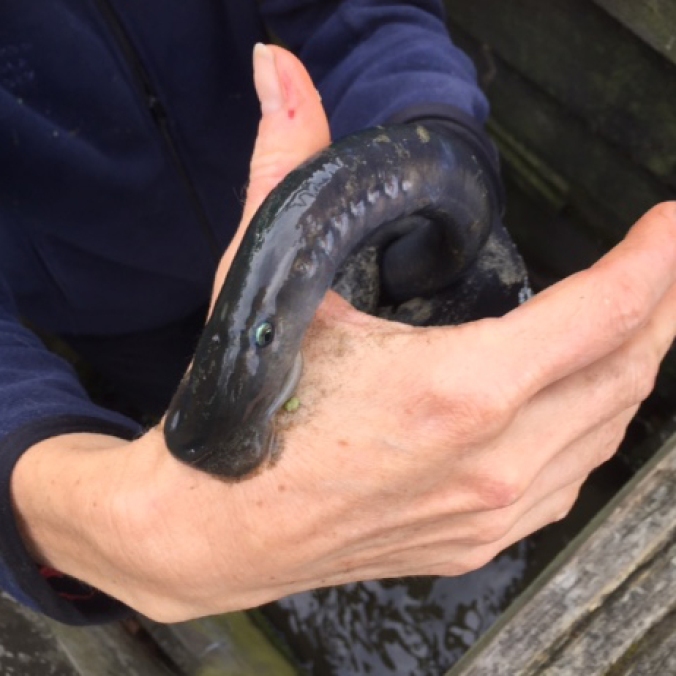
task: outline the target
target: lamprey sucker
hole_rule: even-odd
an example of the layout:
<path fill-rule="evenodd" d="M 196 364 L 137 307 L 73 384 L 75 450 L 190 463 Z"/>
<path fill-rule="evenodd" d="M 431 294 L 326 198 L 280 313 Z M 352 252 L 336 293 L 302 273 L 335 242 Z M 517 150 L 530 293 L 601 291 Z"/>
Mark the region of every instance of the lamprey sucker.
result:
<path fill-rule="evenodd" d="M 275 445 L 275 416 L 293 394 L 301 373 L 300 346 L 306 330 L 340 266 L 351 253 L 367 242 L 386 253 L 408 237 L 414 239 L 420 222 L 439 228 L 444 263 L 443 270 L 434 272 L 434 285 L 449 284 L 475 259 L 491 229 L 492 208 L 489 185 L 470 148 L 419 124 L 370 129 L 339 141 L 291 172 L 265 200 L 248 228 L 197 347 L 193 364 L 171 402 L 163 429 L 169 450 L 179 459 L 212 474 L 235 479 L 251 473 L 268 460 Z M 399 292 L 384 289 L 394 297 Z"/>

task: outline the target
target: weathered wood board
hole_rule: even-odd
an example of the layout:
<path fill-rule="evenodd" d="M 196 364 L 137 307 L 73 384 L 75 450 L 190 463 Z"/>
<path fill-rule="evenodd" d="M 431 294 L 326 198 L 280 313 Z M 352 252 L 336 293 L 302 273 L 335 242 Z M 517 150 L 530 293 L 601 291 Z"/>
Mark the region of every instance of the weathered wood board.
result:
<path fill-rule="evenodd" d="M 240 612 L 172 625 L 164 625 L 143 622 L 153 638 L 169 658 L 180 670 L 181 676 L 294 676 L 299 672 L 265 636 L 247 613 Z"/>
<path fill-rule="evenodd" d="M 456 676 L 567 676 L 571 674 L 589 676 L 676 675 L 676 522 L 676 437 L 672 437 L 660 452 L 586 528 L 448 675 Z"/>
<path fill-rule="evenodd" d="M 676 64 L 676 4 L 671 0 L 593 0 L 596 4 L 602 7 L 610 14 L 671 62 Z"/>
<path fill-rule="evenodd" d="M 584 122 L 599 137 L 623 149 L 631 160 L 649 171 L 669 185 L 676 188 L 676 81 L 674 65 L 632 34 L 597 5 L 587 0 L 568 0 L 543 3 L 539 0 L 513 0 L 507 5 L 500 0 L 474 0 L 470 2 L 447 0 L 451 29 L 456 26 L 486 44 L 510 66 Z M 630 6 L 633 2 L 625 1 L 608 4 Z"/>
<path fill-rule="evenodd" d="M 257 627 L 246 613 L 236 613 L 179 624 L 162 626 L 143 621 L 136 631 L 122 624 L 82 627 L 67 626 L 48 619 L 22 606 L 3 594 L 0 598 L 0 674 L 23 676 L 292 676 L 299 673 Z"/>
<path fill-rule="evenodd" d="M 23 676 L 143 676 L 178 676 L 146 649 L 118 625 L 83 628 L 68 627 L 50 620 L 18 604 L 3 593 L 0 597 L 0 674 Z"/>
<path fill-rule="evenodd" d="M 636 219 L 655 204 L 672 196 L 673 191 L 646 172 L 637 168 L 623 153 L 602 139 L 595 137 L 584 124 L 514 71 L 505 67 L 499 57 L 495 57 L 494 66 L 498 75 L 489 89 L 495 121 L 499 128 L 518 141 L 524 150 L 533 154 L 541 160 L 539 172 L 541 179 L 551 175 L 558 176 L 562 191 L 561 198 L 578 210 L 590 230 L 600 235 L 609 246 L 616 243 Z M 511 159 L 508 147 L 501 143 L 501 150 L 507 164 Z"/>
<path fill-rule="evenodd" d="M 510 194 L 505 219 L 538 283 L 545 285 L 585 267 L 620 240 L 639 217 L 658 202 L 676 199 L 676 63 L 672 38 L 676 30 L 676 3 L 672 0 L 513 0 L 507 4 L 499 0 L 445 0 L 449 30 L 456 43 L 471 55 L 493 110 L 488 126 L 500 150 L 505 178 L 518 197 L 516 202 Z M 666 358 L 654 394 L 641 410 L 639 425 L 647 432 L 660 428 L 673 413 L 676 387 L 676 353 Z"/>
<path fill-rule="evenodd" d="M 637 81 L 650 80 L 649 90 L 642 91 L 633 85 L 611 96 L 607 89 L 619 89 L 613 84 L 626 64 L 609 61 L 597 75 L 584 75 L 598 66 L 584 50 L 572 43 L 574 36 L 582 44 L 603 43 L 601 26 L 599 38 L 589 31 L 596 27 L 585 24 L 586 11 L 560 26 L 553 8 L 565 3 L 548 4 L 527 16 L 526 0 L 515 0 L 506 11 L 497 8 L 492 0 L 469 3 L 447 0 L 450 30 L 456 42 L 473 57 L 489 97 L 493 111 L 492 122 L 539 162 L 540 166 L 535 174 L 545 179 L 551 173 L 564 183 L 559 200 L 580 210 L 586 224 L 600 231 L 609 245 L 616 242 L 633 222 L 653 204 L 676 196 L 676 145 L 669 147 L 670 128 L 676 128 L 676 66 L 645 64 L 646 71 L 636 75 Z M 630 116 L 625 99 L 641 99 L 642 109 Z M 616 44 L 601 50 L 626 53 L 630 47 Z M 627 32 L 627 46 L 638 42 Z M 559 51 L 567 56 L 560 65 L 557 60 Z M 612 131 L 624 125 L 631 131 Z M 613 25 L 617 22 L 606 15 L 606 22 Z M 576 96 L 586 103 L 576 104 Z M 661 167 L 661 173 L 651 168 Z"/>

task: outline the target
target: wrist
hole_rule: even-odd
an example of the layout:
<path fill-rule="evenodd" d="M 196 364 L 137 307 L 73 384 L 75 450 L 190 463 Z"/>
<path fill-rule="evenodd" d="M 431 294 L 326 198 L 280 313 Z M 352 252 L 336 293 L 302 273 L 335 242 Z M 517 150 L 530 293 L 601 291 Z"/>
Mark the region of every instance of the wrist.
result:
<path fill-rule="evenodd" d="M 114 511 L 116 488 L 120 483 L 125 464 L 124 455 L 129 453 L 131 443 L 122 439 L 101 434 L 77 433 L 58 436 L 39 442 L 27 450 L 16 464 L 11 481 L 11 498 L 17 524 L 27 549 L 37 564 L 45 565 L 98 588 L 103 588 L 99 581 L 108 573 L 109 561 L 106 552 L 117 537 L 118 526 Z"/>

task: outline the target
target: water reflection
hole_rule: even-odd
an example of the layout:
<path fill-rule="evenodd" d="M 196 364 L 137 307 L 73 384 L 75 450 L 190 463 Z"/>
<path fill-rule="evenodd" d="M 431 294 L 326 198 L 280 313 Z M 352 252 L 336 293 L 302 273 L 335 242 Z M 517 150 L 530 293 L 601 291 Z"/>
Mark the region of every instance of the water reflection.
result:
<path fill-rule="evenodd" d="M 303 666 L 314 676 L 357 676 L 363 674 L 374 676 L 435 676 L 444 674 L 491 625 L 521 589 L 526 574 L 529 545 L 522 541 L 480 570 L 457 578 L 412 578 L 358 583 L 294 595 L 266 608 L 266 613 L 282 633 Z"/>

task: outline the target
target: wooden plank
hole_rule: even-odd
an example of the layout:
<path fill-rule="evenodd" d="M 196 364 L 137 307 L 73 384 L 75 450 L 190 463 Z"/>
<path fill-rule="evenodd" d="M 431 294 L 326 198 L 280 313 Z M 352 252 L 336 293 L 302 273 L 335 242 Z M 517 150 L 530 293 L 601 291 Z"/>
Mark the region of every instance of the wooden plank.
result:
<path fill-rule="evenodd" d="M 57 623 L 20 605 L 3 593 L 0 597 L 0 674 L 18 674 L 25 676 L 103 676 L 123 674 L 127 676 L 178 676 L 176 671 L 170 671 L 160 659 L 118 625 L 78 628 Z"/>
<path fill-rule="evenodd" d="M 29 676 L 202 676 L 295 676 L 297 672 L 290 662 L 252 621 L 246 613 L 237 613 L 173 625 L 158 625 L 144 619 L 136 632 L 129 631 L 121 624 L 84 627 L 72 627 L 51 620 L 20 605 L 6 595 L 0 594 L 0 674 Z"/>
<path fill-rule="evenodd" d="M 616 145 L 620 151 L 670 185 L 676 188 L 676 82 L 676 69 L 595 5 L 586 0 L 561 0 L 546 3 L 539 0 L 513 0 L 507 4 L 500 0 L 446 0 L 451 31 L 457 26 L 491 48 L 495 54 L 579 118 L 593 134 Z"/>
<path fill-rule="evenodd" d="M 147 649 L 146 645 L 138 641 L 118 624 L 86 627 L 74 627 L 47 620 L 49 625 L 61 648 L 68 658 L 78 676 L 113 676 L 124 674 L 124 676 L 178 676 L 178 672 L 163 662 L 156 653 Z"/>
<path fill-rule="evenodd" d="M 649 562 L 643 570 L 638 570 L 615 592 L 606 599 L 598 609 L 594 609 L 585 623 L 548 661 L 540 666 L 537 673 L 549 676 L 567 676 L 571 674 L 607 674 L 608 667 L 622 661 L 634 662 L 636 646 L 640 646 L 648 629 L 660 623 L 669 612 L 673 612 L 676 607 L 676 567 L 673 563 L 676 558 L 676 545 L 672 545 Z"/>
<path fill-rule="evenodd" d="M 609 504 L 476 645 L 451 672 L 449 676 L 500 676 L 505 673 L 532 676 L 575 674 L 598 676 L 614 673 L 623 674 L 640 667 L 633 657 L 634 652 L 645 657 L 645 651 L 635 649 L 645 640 L 647 646 L 661 623 L 670 619 L 668 615 L 676 606 L 676 437 L 672 437 L 653 460 Z"/>
<path fill-rule="evenodd" d="M 676 4 L 671 0 L 594 0 L 595 3 L 603 8 L 626 27 L 637 35 L 672 63 L 676 64 Z"/>
<path fill-rule="evenodd" d="M 276 648 L 253 622 L 247 613 L 240 612 L 206 618 L 178 624 L 164 626 L 144 620 L 144 625 L 169 657 L 178 665 L 187 676 L 295 676 L 298 672 L 288 659 Z"/>
<path fill-rule="evenodd" d="M 78 676 L 77 672 L 44 621 L 36 614 L 20 606 L 3 592 L 0 596 L 0 674 L 20 674 L 24 676 L 41 676 L 47 674 L 51 676 Z"/>
<path fill-rule="evenodd" d="M 514 177 L 511 168 L 507 168 L 503 162 L 507 202 L 505 222 L 528 266 L 532 281 L 536 289 L 541 289 L 567 276 L 592 265 L 607 249 L 584 228 L 582 223 L 565 210 L 555 210 L 549 203 L 545 203 L 523 190 L 520 181 Z"/>
<path fill-rule="evenodd" d="M 500 150 L 507 199 L 506 204 L 505 224 L 515 240 L 528 265 L 535 288 L 539 289 L 591 265 L 603 255 L 608 248 L 570 207 L 570 185 L 551 169 L 542 163 L 513 139 L 495 120 L 489 124 L 489 130 Z"/>
<path fill-rule="evenodd" d="M 622 661 L 608 672 L 607 676 L 653 676 L 662 675 L 666 676 L 676 674 L 676 614 L 671 613 L 661 622 L 651 629 L 644 640 Z"/>
<path fill-rule="evenodd" d="M 530 153 L 538 158 L 539 166 L 537 173 L 542 174 L 542 167 L 549 167 L 549 173 L 555 173 L 566 185 L 560 190 L 566 202 L 582 215 L 593 236 L 601 237 L 607 247 L 616 243 L 633 223 L 654 204 L 672 198 L 674 191 L 637 165 L 614 145 L 600 138 L 577 117 L 571 115 L 561 103 L 524 78 L 497 55 L 490 54 L 487 62 L 485 49 L 463 31 L 457 29 L 452 32 L 456 42 L 474 58 L 480 72 L 491 71 L 492 78 L 488 93 L 495 122 L 501 132 L 496 138 L 508 164 L 515 151 L 502 141 L 501 136 L 507 135 L 514 140 L 510 145 L 521 144 L 521 155 Z"/>

